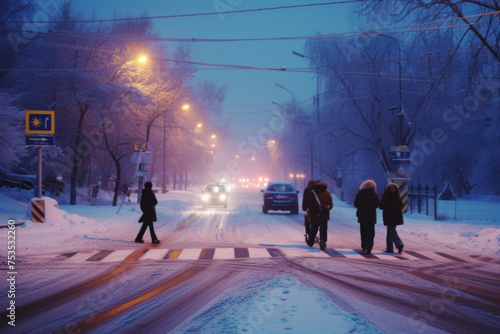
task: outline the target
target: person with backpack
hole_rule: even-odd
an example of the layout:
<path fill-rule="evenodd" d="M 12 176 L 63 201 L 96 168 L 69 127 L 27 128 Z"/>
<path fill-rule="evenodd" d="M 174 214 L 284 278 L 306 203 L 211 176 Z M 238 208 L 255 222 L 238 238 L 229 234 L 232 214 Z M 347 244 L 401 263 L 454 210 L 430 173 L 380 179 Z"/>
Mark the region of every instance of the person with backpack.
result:
<path fill-rule="evenodd" d="M 307 209 L 304 204 L 307 202 L 307 198 L 311 196 L 314 196 L 311 191 L 312 189 L 312 185 L 318 181 L 315 180 L 309 180 L 308 184 L 303 193 L 302 209 L 305 211 L 304 216 L 305 236 L 306 243 L 307 243 L 309 236 L 311 228 L 311 221 L 309 216 L 308 215 Z"/>
<path fill-rule="evenodd" d="M 304 194 L 302 206 L 303 210 L 307 212 L 307 215 L 311 222 L 311 227 L 307 243 L 309 247 L 313 247 L 318 230 L 320 231 L 320 238 L 319 243 L 321 251 L 322 250 L 326 249 L 328 222 L 330 218 L 330 211 L 333 207 L 333 203 L 331 195 L 327 190 L 328 184 L 317 181 L 311 185 L 311 190 Z"/>
<path fill-rule="evenodd" d="M 372 180 L 365 180 L 360 186 L 354 201 L 354 205 L 357 209 L 356 216 L 360 225 L 361 247 L 364 253 L 371 254 L 374 243 L 375 229 L 375 225 L 377 221 L 377 217 L 376 210 L 379 205 L 379 199 L 376 190 L 376 183 Z"/>
<path fill-rule="evenodd" d="M 379 206 L 383 213 L 383 217 L 384 225 L 387 226 L 386 247 L 386 253 L 393 253 L 393 243 L 398 250 L 398 253 L 402 253 L 404 245 L 397 233 L 396 226 L 404 224 L 402 211 L 403 203 L 400 197 L 398 184 L 390 183 L 384 193 L 380 202 Z"/>
<path fill-rule="evenodd" d="M 155 207 L 158 202 L 152 189 L 152 182 L 146 182 L 142 191 L 142 195 L 140 203 L 140 207 L 143 213 L 138 221 L 143 223 L 141 228 L 134 242 L 144 243 L 143 238 L 145 231 L 149 227 L 150 232 L 153 245 L 154 244 L 159 244 L 160 242 L 157 238 L 154 229 L 153 224 L 157 219 Z"/>

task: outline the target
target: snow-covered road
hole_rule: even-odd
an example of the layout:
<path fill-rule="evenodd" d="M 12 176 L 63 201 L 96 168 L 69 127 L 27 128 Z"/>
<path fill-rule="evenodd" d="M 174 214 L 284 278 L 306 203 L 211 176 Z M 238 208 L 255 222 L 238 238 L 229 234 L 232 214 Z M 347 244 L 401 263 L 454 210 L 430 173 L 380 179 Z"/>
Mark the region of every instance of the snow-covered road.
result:
<path fill-rule="evenodd" d="M 342 333 L 390 333 L 491 332 L 500 327 L 500 258 L 490 251 L 477 252 L 474 243 L 461 244 L 432 233 L 438 229 L 427 226 L 427 233 L 421 232 L 427 225 L 409 218 L 399 230 L 405 245 L 405 253 L 388 255 L 382 252 L 385 236 L 384 226 L 378 226 L 373 256 L 361 255 L 359 249 L 359 232 L 353 208 L 336 200 L 329 231 L 328 249 L 324 252 L 304 245 L 303 216 L 284 213 L 263 214 L 260 209 L 260 194 L 254 191 L 236 191 L 231 195 L 228 208 L 209 208 L 203 211 L 197 200 L 198 193 L 174 192 L 159 195 L 157 234 L 162 241 L 159 245 L 137 244 L 132 241 L 140 226 L 136 222 L 140 214 L 137 203 L 126 203 L 117 215 L 116 208 L 79 206 L 54 209 L 47 225 L 29 223 L 17 229 L 16 327 L 0 324 L 2 332 L 22 333 L 77 332 L 104 333 Z M 22 212 L 19 202 L 6 203 L 12 208 L 14 212 Z M 497 228 L 483 225 L 478 231 Z M 4 279 L 1 284 L 3 292 L 6 284 Z M 149 233 L 144 238 L 149 243 Z M 4 230 L 0 230 L 5 241 Z"/>

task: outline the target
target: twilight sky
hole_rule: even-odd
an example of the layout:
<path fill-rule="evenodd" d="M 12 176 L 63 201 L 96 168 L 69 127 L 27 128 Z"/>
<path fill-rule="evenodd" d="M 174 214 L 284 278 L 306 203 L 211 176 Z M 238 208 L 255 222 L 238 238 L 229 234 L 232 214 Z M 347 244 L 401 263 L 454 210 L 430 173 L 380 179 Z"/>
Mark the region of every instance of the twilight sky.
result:
<path fill-rule="evenodd" d="M 351 5 L 345 4 L 231 14 L 224 14 L 224 10 L 239 10 L 285 6 L 313 3 L 323 3 L 328 1 L 282 0 L 143 0 L 74 0 L 75 10 L 81 11 L 87 18 L 94 10 L 99 19 L 127 16 L 138 16 L 146 12 L 148 16 L 220 12 L 219 15 L 163 19 L 154 19 L 154 31 L 163 37 L 194 38 L 254 38 L 308 36 L 318 34 L 336 33 L 355 30 L 350 22 L 352 18 Z M 276 107 L 271 101 L 282 103 L 291 99 L 291 94 L 275 85 L 277 83 L 292 91 L 296 100 L 305 106 L 312 105 L 312 99 L 316 89 L 316 81 L 313 74 L 278 71 L 232 70 L 207 69 L 205 66 L 195 74 L 198 79 L 206 78 L 220 85 L 229 84 L 224 105 L 223 119 L 231 119 L 231 130 L 234 135 L 218 153 L 216 157 L 220 166 L 237 153 L 237 147 L 248 140 L 248 136 L 256 136 L 263 127 L 269 126 L 272 114 Z M 305 40 L 278 41 L 187 43 L 192 51 L 191 60 L 198 62 L 252 66 L 270 68 L 304 68 L 308 66 L 307 60 L 294 55 L 292 51 L 303 53 Z M 265 150 L 259 152 L 258 156 L 267 154 Z"/>

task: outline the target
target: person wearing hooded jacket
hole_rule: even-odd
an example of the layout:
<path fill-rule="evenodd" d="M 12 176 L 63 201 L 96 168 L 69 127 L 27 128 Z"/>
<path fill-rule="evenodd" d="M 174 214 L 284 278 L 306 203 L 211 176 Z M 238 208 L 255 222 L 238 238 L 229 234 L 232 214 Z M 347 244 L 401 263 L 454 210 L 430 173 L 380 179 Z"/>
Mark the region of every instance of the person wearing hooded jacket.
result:
<path fill-rule="evenodd" d="M 380 202 L 379 207 L 383 212 L 383 217 L 384 225 L 387 226 L 386 247 L 386 253 L 393 253 L 393 243 L 401 254 L 403 250 L 403 243 L 397 233 L 396 226 L 404 224 L 402 211 L 403 203 L 400 197 L 398 184 L 390 183 L 384 193 Z"/>
<path fill-rule="evenodd" d="M 328 222 L 330 219 L 330 211 L 333 207 L 333 203 L 331 195 L 327 190 L 328 185 L 326 183 L 318 181 L 311 185 L 310 190 L 304 193 L 302 205 L 302 209 L 307 212 L 308 217 L 311 222 L 311 227 L 308 240 L 307 241 L 308 246 L 313 247 L 316 236 L 319 228 L 320 234 L 320 249 L 322 250 L 326 249 Z M 322 218 L 319 214 L 320 208 L 320 203 L 322 207 L 327 209 L 327 216 Z"/>
<path fill-rule="evenodd" d="M 313 185 L 318 181 L 311 179 L 308 183 L 308 184 L 303 193 L 303 198 L 302 207 L 304 212 L 305 210 L 304 219 L 305 233 L 306 243 L 308 240 L 311 228 L 311 221 L 309 216 L 308 215 L 307 209 L 304 208 L 305 199 L 309 197 L 310 196 L 314 196 L 311 191 Z"/>
<path fill-rule="evenodd" d="M 371 254 L 374 242 L 375 230 L 375 225 L 377 221 L 376 209 L 379 205 L 379 199 L 376 190 L 376 183 L 372 180 L 365 180 L 360 186 L 354 201 L 354 205 L 357 209 L 356 215 L 360 225 L 361 245 L 364 253 Z"/>
<path fill-rule="evenodd" d="M 150 232 L 153 245 L 154 244 L 159 244 L 160 242 L 157 238 L 154 229 L 153 224 L 157 219 L 155 207 L 158 202 L 154 193 L 152 190 L 152 182 L 146 182 L 142 191 L 142 195 L 140 203 L 140 207 L 143 213 L 138 221 L 143 223 L 139 232 L 134 242 L 144 243 L 143 238 L 145 231 L 149 227 Z"/>

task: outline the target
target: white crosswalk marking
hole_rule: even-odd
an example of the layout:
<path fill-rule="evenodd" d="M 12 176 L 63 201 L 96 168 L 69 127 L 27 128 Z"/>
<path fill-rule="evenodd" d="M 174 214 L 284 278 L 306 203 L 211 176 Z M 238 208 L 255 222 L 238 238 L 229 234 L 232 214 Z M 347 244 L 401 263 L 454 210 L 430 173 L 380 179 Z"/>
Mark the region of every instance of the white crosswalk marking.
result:
<path fill-rule="evenodd" d="M 416 252 L 414 255 L 404 252 L 400 254 L 396 253 L 391 254 L 380 251 L 376 251 L 372 252 L 373 257 L 367 257 L 352 249 L 335 249 L 331 248 L 326 250 L 332 254 L 340 254 L 349 259 L 368 260 L 379 259 L 385 261 L 400 261 L 404 260 L 419 261 L 423 260 L 418 256 L 425 256 L 427 260 L 444 261 L 460 261 L 473 263 L 477 261 L 483 262 L 483 260 L 466 257 L 462 259 L 452 254 L 444 253 L 441 255 L 435 252 Z M 114 250 L 102 259 L 100 255 L 110 251 L 81 251 L 72 256 L 72 253 L 60 254 L 55 258 L 62 259 L 66 259 L 71 262 L 82 262 L 92 260 L 89 262 L 116 262 L 123 261 L 136 250 Z M 233 248 L 215 248 L 213 259 L 219 259 L 224 260 L 236 258 L 236 252 L 239 258 L 247 258 L 245 248 L 248 252 L 248 258 L 270 258 L 272 257 L 268 249 L 262 247 L 248 248 L 242 247 L 237 249 Z M 329 254 L 315 247 L 312 248 L 299 246 L 279 247 L 273 249 L 278 251 L 288 258 L 297 257 L 331 258 Z M 183 260 L 198 260 L 204 249 L 198 248 L 193 249 L 176 249 L 173 256 L 170 256 L 170 260 L 178 259 Z M 139 260 L 164 260 L 170 249 L 149 249 L 145 253 Z M 212 249 L 208 249 L 209 251 L 202 254 L 204 259 L 210 259 Z M 339 260 L 343 257 L 333 256 Z"/>
<path fill-rule="evenodd" d="M 131 254 L 135 250 L 117 250 L 107 256 L 100 261 L 104 262 L 123 261 L 127 256 Z"/>
<path fill-rule="evenodd" d="M 281 249 L 283 253 L 284 253 L 286 257 L 292 257 L 307 256 L 322 257 L 329 258 L 330 256 L 319 249 L 317 248 L 302 247 L 300 248 L 292 247 L 290 248 L 285 248 Z"/>
<path fill-rule="evenodd" d="M 168 253 L 169 249 L 151 249 L 143 255 L 140 259 L 141 260 L 145 260 L 149 259 L 154 260 L 159 260 L 163 259 L 166 254 Z"/>
<path fill-rule="evenodd" d="M 397 255 L 410 260 L 421 260 L 421 259 L 415 256 L 411 255 L 410 254 L 403 251 L 402 253 Z"/>
<path fill-rule="evenodd" d="M 397 257 L 399 256 L 395 254 L 391 254 L 383 252 L 373 252 L 372 250 L 372 254 L 379 258 L 379 259 L 384 260 L 397 260 L 395 261 L 402 260 Z"/>
<path fill-rule="evenodd" d="M 266 248 L 249 248 L 249 257 L 252 258 L 270 258 L 271 256 Z"/>
<path fill-rule="evenodd" d="M 70 258 L 68 260 L 72 262 L 81 262 L 85 261 L 92 256 L 98 253 L 100 251 L 83 251 L 76 254 Z"/>
<path fill-rule="evenodd" d="M 178 258 L 178 259 L 185 260 L 196 260 L 198 259 L 201 252 L 201 249 L 183 249 L 181 253 Z"/>
<path fill-rule="evenodd" d="M 216 248 L 215 250 L 214 259 L 234 259 L 235 257 L 235 253 L 234 248 Z"/>
<path fill-rule="evenodd" d="M 343 255 L 348 258 L 360 259 L 364 259 L 364 257 L 352 249 L 335 249 L 337 252 Z"/>

